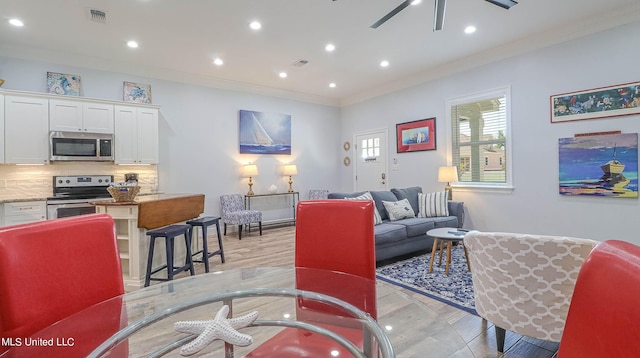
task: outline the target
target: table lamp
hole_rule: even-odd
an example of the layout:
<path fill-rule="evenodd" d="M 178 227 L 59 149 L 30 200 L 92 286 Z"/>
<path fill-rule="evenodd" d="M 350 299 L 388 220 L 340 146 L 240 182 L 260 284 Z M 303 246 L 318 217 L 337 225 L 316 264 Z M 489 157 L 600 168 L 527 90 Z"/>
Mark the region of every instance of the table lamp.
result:
<path fill-rule="evenodd" d="M 439 168 L 438 177 L 438 182 L 446 182 L 445 191 L 449 192 L 448 193 L 448 200 L 452 200 L 452 187 L 450 186 L 450 182 L 457 182 L 458 178 L 457 167 L 455 166 L 444 166 Z"/>
<path fill-rule="evenodd" d="M 254 195 L 254 193 L 252 189 L 253 182 L 252 181 L 252 176 L 254 176 L 258 175 L 258 172 L 257 165 L 253 164 L 248 164 L 243 166 L 242 173 L 244 177 L 249 177 L 249 183 L 248 181 L 249 188 L 249 192 L 248 190 L 247 195 Z"/>
<path fill-rule="evenodd" d="M 289 177 L 289 187 L 288 191 L 289 193 L 293 193 L 294 191 L 292 187 L 292 182 L 293 184 L 292 177 L 293 175 L 297 175 L 297 166 L 294 164 L 284 165 L 284 176 L 288 175 Z"/>

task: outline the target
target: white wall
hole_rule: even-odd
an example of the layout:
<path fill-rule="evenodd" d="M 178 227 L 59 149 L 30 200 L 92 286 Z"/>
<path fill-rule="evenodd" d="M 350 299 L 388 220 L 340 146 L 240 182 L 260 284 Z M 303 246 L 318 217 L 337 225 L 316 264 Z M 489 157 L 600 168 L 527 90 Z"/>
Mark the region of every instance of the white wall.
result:
<path fill-rule="evenodd" d="M 498 193 L 454 190 L 454 200 L 464 200 L 467 212 L 465 227 L 481 230 L 522 232 L 565 235 L 591 238 L 599 240 L 620 239 L 640 244 L 640 205 L 638 199 L 562 196 L 558 194 L 558 139 L 580 133 L 619 130 L 626 134 L 640 131 L 640 115 L 550 124 L 550 95 L 629 82 L 640 81 L 640 72 L 637 61 L 640 56 L 640 50 L 635 41 L 640 35 L 640 22 L 631 24 L 505 60 L 343 108 L 342 113 L 342 141 L 351 140 L 354 132 L 377 128 L 388 128 L 390 159 L 397 157 L 398 171 L 391 170 L 389 175 L 390 187 L 422 186 L 424 191 L 442 190 L 444 184 L 437 182 L 437 168 L 446 164 L 446 149 L 450 139 L 445 136 L 445 116 L 447 99 L 507 85 L 511 86 L 512 104 L 513 176 L 515 190 L 510 193 Z M 437 150 L 432 151 L 396 154 L 395 124 L 436 116 Z M 353 166 L 341 169 L 341 189 L 348 191 L 352 189 Z"/>
<path fill-rule="evenodd" d="M 259 175 L 254 178 L 254 193 L 265 193 L 271 184 L 276 184 L 280 193 L 288 189 L 288 177 L 281 176 L 281 163 L 295 163 L 298 167 L 298 175 L 294 177 L 294 189 L 300 191 L 302 199 L 307 199 L 308 190 L 320 188 L 333 189 L 337 186 L 338 168 L 337 164 L 341 159 L 341 145 L 338 136 L 340 129 L 338 108 L 273 97 L 224 90 L 95 70 L 0 56 L 0 78 L 5 79 L 4 89 L 46 92 L 46 71 L 76 74 L 81 76 L 83 95 L 87 97 L 121 100 L 123 80 L 150 84 L 153 102 L 160 106 L 160 163 L 157 167 L 159 178 L 158 188 L 160 192 L 181 193 L 204 193 L 206 198 L 205 213 L 210 214 L 219 214 L 219 195 L 234 193 L 244 194 L 248 191 L 247 179 L 240 177 L 240 166 L 250 161 L 259 165 Z M 238 140 L 238 113 L 240 109 L 291 114 L 292 118 L 292 155 L 240 155 Z M 280 208 L 272 212 L 265 212 L 265 221 L 285 216 L 290 212 L 283 200 L 270 200 L 263 205 Z"/>
<path fill-rule="evenodd" d="M 450 98 L 507 85 L 511 85 L 512 101 L 513 175 L 515 190 L 509 194 L 471 191 L 456 191 L 453 199 L 464 201 L 467 209 L 466 228 L 568 235 L 599 239 L 620 239 L 640 244 L 639 200 L 633 199 L 559 196 L 558 191 L 558 138 L 569 137 L 577 133 L 619 130 L 626 132 L 639 132 L 640 115 L 551 124 L 549 120 L 549 95 L 640 80 L 637 61 L 640 56 L 640 49 L 635 42 L 640 34 L 639 22 L 515 57 L 360 103 L 341 109 L 267 96 L 221 90 L 101 71 L 5 57 L 0 57 L 0 78 L 7 80 L 3 88 L 44 92 L 47 71 L 81 74 L 84 96 L 120 100 L 123 80 L 152 84 L 153 103 L 161 105 L 160 138 L 159 190 L 165 192 L 204 192 L 207 198 L 205 210 L 209 215 L 218 213 L 218 196 L 224 193 L 245 193 L 247 180 L 239 177 L 240 165 L 253 160 L 261 171 L 253 190 L 263 194 L 271 184 L 276 184 L 282 192 L 287 189 L 286 178 L 278 174 L 280 162 L 292 162 L 298 165 L 299 175 L 294 178 L 294 186 L 305 197 L 308 189 L 317 188 L 346 191 L 353 190 L 353 166 L 342 166 L 344 140 L 352 141 L 355 132 L 381 128 L 388 128 L 390 158 L 398 158 L 398 170 L 389 171 L 389 187 L 422 186 L 425 191 L 442 190 L 443 185 L 437 182 L 437 167 L 446 164 L 445 101 Z M 293 155 L 289 156 L 251 156 L 238 154 L 237 112 L 239 108 L 292 114 Z M 396 154 L 395 149 L 395 124 L 430 117 L 437 117 L 437 151 Z"/>

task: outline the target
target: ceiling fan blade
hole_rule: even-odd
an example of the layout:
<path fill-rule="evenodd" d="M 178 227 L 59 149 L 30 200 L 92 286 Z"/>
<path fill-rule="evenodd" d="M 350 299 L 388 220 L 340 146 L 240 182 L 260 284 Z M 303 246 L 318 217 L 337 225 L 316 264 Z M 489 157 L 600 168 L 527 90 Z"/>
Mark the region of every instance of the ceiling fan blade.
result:
<path fill-rule="evenodd" d="M 399 5 L 391 11 L 376 22 L 369 27 L 375 29 L 377 28 L 394 16 L 399 12 L 410 5 L 414 0 L 405 0 Z"/>
<path fill-rule="evenodd" d="M 509 9 L 513 6 L 514 6 L 518 4 L 515 0 L 486 0 L 486 1 L 503 8 L 508 10 Z"/>
<path fill-rule="evenodd" d="M 445 14 L 446 4 L 446 0 L 435 0 L 434 19 L 434 23 L 433 32 L 438 31 L 443 29 Z"/>

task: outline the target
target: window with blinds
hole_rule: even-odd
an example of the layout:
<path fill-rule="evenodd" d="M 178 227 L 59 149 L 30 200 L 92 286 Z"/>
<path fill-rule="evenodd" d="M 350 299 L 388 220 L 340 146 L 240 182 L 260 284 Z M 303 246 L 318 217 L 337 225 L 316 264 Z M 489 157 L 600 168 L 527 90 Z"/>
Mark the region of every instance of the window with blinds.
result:
<path fill-rule="evenodd" d="M 485 93 L 454 99 L 448 101 L 451 140 L 450 155 L 451 165 L 457 167 L 459 179 L 457 184 L 461 186 L 469 185 L 490 186 L 511 186 L 510 164 L 510 144 L 508 100 L 509 89 L 505 88 Z"/>

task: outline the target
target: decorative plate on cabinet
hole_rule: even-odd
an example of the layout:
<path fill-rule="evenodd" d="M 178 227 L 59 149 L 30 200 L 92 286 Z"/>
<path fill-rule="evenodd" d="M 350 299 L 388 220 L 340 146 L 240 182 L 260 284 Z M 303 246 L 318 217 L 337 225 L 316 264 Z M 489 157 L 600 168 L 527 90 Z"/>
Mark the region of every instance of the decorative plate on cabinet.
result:
<path fill-rule="evenodd" d="M 350 149 L 350 143 L 349 141 L 345 141 L 343 145 L 344 150 L 347 151 Z"/>
<path fill-rule="evenodd" d="M 345 166 L 349 166 L 351 162 L 351 161 L 349 157 L 345 157 L 343 161 L 343 162 Z"/>

